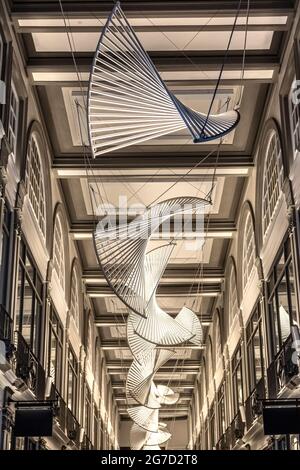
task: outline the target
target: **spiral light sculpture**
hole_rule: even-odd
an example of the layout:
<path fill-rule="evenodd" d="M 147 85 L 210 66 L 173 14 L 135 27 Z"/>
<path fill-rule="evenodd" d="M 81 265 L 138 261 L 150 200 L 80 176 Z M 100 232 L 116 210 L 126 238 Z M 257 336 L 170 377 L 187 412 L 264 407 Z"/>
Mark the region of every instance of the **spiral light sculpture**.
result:
<path fill-rule="evenodd" d="M 174 319 L 160 308 L 156 300 L 156 291 L 161 277 L 167 265 L 175 243 L 164 245 L 147 252 L 147 247 L 152 234 L 164 222 L 177 215 L 188 214 L 201 210 L 202 215 L 208 200 L 194 197 L 179 197 L 164 201 L 148 208 L 143 214 L 132 221 L 119 226 L 110 223 L 110 219 L 103 220 L 98 223 L 94 236 L 95 247 L 100 265 L 108 283 L 121 301 L 129 307 L 129 314 L 127 322 L 127 335 L 128 343 L 134 359 L 128 373 L 126 385 L 126 396 L 135 403 L 128 408 L 128 414 L 134 422 L 130 437 L 132 449 L 156 448 L 166 442 L 171 436 L 165 425 L 159 421 L 159 411 L 162 406 L 175 404 L 180 397 L 170 387 L 154 383 L 155 374 L 175 353 L 174 347 L 181 345 L 200 345 L 202 340 L 202 329 L 198 317 L 188 307 L 183 307 Z"/>
<path fill-rule="evenodd" d="M 120 7 L 118 2 L 113 9 L 104 27 L 97 46 L 90 76 L 88 96 L 88 116 L 90 141 L 94 157 L 140 143 L 184 129 L 188 129 L 195 143 L 203 142 L 221 138 L 233 130 L 238 123 L 240 118 L 239 112 L 234 110 L 216 115 L 210 114 L 206 115 L 189 108 L 182 103 L 169 91 Z"/>

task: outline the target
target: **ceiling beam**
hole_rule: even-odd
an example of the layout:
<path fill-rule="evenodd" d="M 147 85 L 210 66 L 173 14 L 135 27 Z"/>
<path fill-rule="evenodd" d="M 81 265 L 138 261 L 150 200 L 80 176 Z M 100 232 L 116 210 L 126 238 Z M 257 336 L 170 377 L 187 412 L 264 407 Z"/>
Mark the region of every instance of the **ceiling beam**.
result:
<path fill-rule="evenodd" d="M 91 167 L 87 166 L 86 159 L 82 158 L 82 154 L 68 155 L 63 155 L 55 158 L 52 165 L 53 170 L 58 178 L 75 178 L 92 176 L 101 178 L 101 182 L 105 182 L 107 173 L 104 171 L 109 169 L 108 181 L 112 180 L 111 175 L 112 171 L 120 171 L 119 178 L 126 175 L 126 169 L 131 169 L 143 171 L 145 169 L 154 169 L 157 174 L 157 169 L 185 169 L 201 177 L 201 172 L 208 177 L 207 169 L 213 170 L 216 166 L 218 167 L 217 176 L 225 175 L 248 176 L 249 170 L 254 167 L 253 157 L 251 155 L 235 154 L 220 154 L 218 158 L 216 152 L 208 156 L 209 146 L 204 145 L 200 147 L 196 145 L 190 146 L 192 148 L 183 147 L 179 154 L 174 148 L 174 153 L 170 152 L 170 146 L 159 146 L 159 153 L 156 144 L 152 150 L 147 149 L 141 154 L 140 148 L 132 148 L 130 154 L 127 150 L 120 153 L 114 152 L 114 154 L 90 161 Z M 185 174 L 179 171 L 176 178 L 176 172 L 172 177 L 178 180 L 181 177 L 184 182 Z M 146 171 L 146 177 L 151 178 L 151 174 Z M 196 165 L 202 170 L 197 172 Z M 113 176 L 115 182 L 119 177 Z"/>
<path fill-rule="evenodd" d="M 112 339 L 108 340 L 102 340 L 101 343 L 100 348 L 104 351 L 110 351 L 125 350 L 129 349 L 129 345 L 127 341 L 126 340 L 116 339 Z M 192 344 L 187 347 L 184 343 L 184 345 L 180 345 L 176 346 L 175 350 L 183 350 L 189 349 L 196 350 L 201 350 L 205 349 L 205 346 Z M 159 345 L 156 349 L 160 349 Z"/>
<path fill-rule="evenodd" d="M 214 87 L 219 74 L 220 65 L 225 57 L 219 53 L 204 51 L 167 51 L 161 51 L 148 51 L 151 59 L 166 84 L 173 91 L 179 93 L 189 89 L 193 86 L 205 86 Z M 76 71 L 74 67 L 73 56 L 68 52 L 55 51 L 43 52 L 36 52 L 31 39 L 33 51 L 27 61 L 26 68 L 33 85 L 63 85 L 78 83 L 78 72 L 80 76 L 80 81 L 87 90 L 94 51 L 81 52 L 74 55 L 76 62 Z M 247 55 L 247 59 L 242 77 L 243 56 L 235 51 L 229 54 L 226 64 L 226 70 L 221 79 L 221 85 L 228 86 L 239 86 L 243 83 L 273 83 L 280 68 L 280 56 L 276 47 L 272 46 L 272 51 L 258 51 Z M 278 41 L 273 41 L 275 45 Z"/>
<path fill-rule="evenodd" d="M 174 370 L 175 368 L 170 367 L 172 368 L 166 368 L 162 370 L 162 368 L 155 374 L 158 378 L 162 377 L 165 379 L 171 375 L 174 374 L 194 375 L 198 375 L 199 371 L 199 368 L 187 369 L 183 368 Z M 119 361 L 119 368 L 109 369 L 108 370 L 108 374 L 111 375 L 122 375 L 125 373 L 123 365 L 122 368 Z"/>
<path fill-rule="evenodd" d="M 236 232 L 236 227 L 234 221 L 226 219 L 219 219 L 211 217 L 205 216 L 204 223 L 204 231 L 208 233 L 208 235 L 214 232 Z M 92 220 L 79 220 L 71 224 L 70 233 L 87 234 L 93 234 L 95 227 L 95 222 Z M 174 230 L 174 221 L 171 221 L 168 228 L 171 234 Z M 195 218 L 191 225 L 191 230 L 193 231 L 197 230 Z M 178 229 L 179 228 L 175 227 L 176 235 L 178 235 Z M 128 223 L 132 220 L 128 216 Z"/>
<path fill-rule="evenodd" d="M 94 169 L 94 165 L 98 162 L 92 161 L 92 170 L 74 168 L 60 167 L 58 163 L 56 167 L 53 168 L 53 172 L 56 177 L 60 179 L 69 179 L 82 177 L 86 178 L 92 176 L 98 177 L 95 183 L 143 183 L 151 183 L 164 182 L 173 183 L 180 181 L 191 183 L 208 182 L 212 182 L 213 173 L 215 169 L 215 176 L 230 176 L 247 177 L 252 164 L 247 167 L 244 163 L 243 166 L 223 166 L 215 168 L 206 166 L 193 169 L 188 175 L 188 170 L 184 168 L 173 168 L 169 167 L 165 169 L 160 167 L 159 171 L 150 168 L 133 171 L 129 168 L 124 170 L 118 170 L 118 174 L 114 169 L 110 170 L 104 169 Z M 237 158 L 239 162 L 239 157 L 235 157 Z"/>
<path fill-rule="evenodd" d="M 126 394 L 125 392 L 121 393 L 120 392 L 118 393 L 114 393 L 114 398 L 120 401 L 126 401 L 127 399 Z M 180 395 L 180 399 L 183 400 L 191 399 L 192 396 L 190 392 L 181 392 Z"/>
<path fill-rule="evenodd" d="M 100 327 L 120 327 L 124 326 L 128 316 L 127 312 L 126 314 L 125 312 L 122 316 L 118 314 L 102 315 L 95 318 L 94 321 L 95 326 Z M 212 321 L 209 315 L 208 314 L 206 315 L 199 315 L 199 318 L 201 322 L 202 327 L 205 327 L 210 325 Z M 175 313 L 178 314 L 178 311 Z M 168 313 L 170 313 L 169 310 Z"/>
<path fill-rule="evenodd" d="M 182 0 L 152 0 L 151 2 L 135 0 L 122 0 L 122 6 L 128 17 L 140 17 L 142 11 L 146 15 L 153 14 L 163 17 L 168 16 L 173 16 L 192 14 L 200 16 L 219 11 L 226 13 L 236 13 L 237 4 L 235 0 L 188 0 L 183 2 Z M 31 1 L 11 0 L 11 13 L 14 18 L 36 18 L 61 16 L 61 9 L 58 0 L 38 1 Z M 81 13 L 85 13 L 89 17 L 96 13 L 105 17 L 112 11 L 112 5 L 111 1 L 87 0 L 80 1 L 69 1 L 63 3 L 64 12 L 73 17 L 78 17 Z M 251 14 L 260 14 L 264 13 L 272 15 L 293 13 L 294 9 L 294 0 L 251 0 Z M 242 12 L 247 7 L 243 4 Z"/>
<path fill-rule="evenodd" d="M 199 269 L 193 264 L 188 264 L 184 265 L 175 263 L 167 266 L 164 272 L 163 277 L 170 278 L 177 278 L 186 277 L 187 279 L 191 278 L 195 278 L 195 276 L 199 276 Z M 205 266 L 201 269 L 201 277 L 211 279 L 224 277 L 224 271 L 223 267 Z M 99 272 L 99 268 L 92 269 L 84 269 L 82 274 L 82 278 L 86 281 L 93 279 L 104 279 L 103 275 Z"/>
<path fill-rule="evenodd" d="M 186 381 L 181 382 L 177 379 L 173 379 L 170 376 L 170 380 L 160 380 L 160 384 L 162 385 L 169 386 L 174 389 L 178 389 L 189 390 L 187 389 L 193 390 L 195 386 L 195 382 L 184 382 Z M 112 382 L 112 389 L 116 390 L 125 389 L 126 386 L 125 382 L 119 381 L 114 381 L 116 382 Z"/>
<path fill-rule="evenodd" d="M 232 24 L 222 24 L 214 25 L 210 24 L 196 25 L 156 25 L 149 21 L 149 24 L 141 26 L 134 25 L 134 29 L 136 33 L 151 32 L 165 33 L 172 32 L 194 32 L 201 29 L 201 32 L 210 31 L 232 31 Z M 42 25 L 20 26 L 16 18 L 14 24 L 18 33 L 26 34 L 35 33 L 56 33 L 65 32 L 67 28 L 63 25 L 51 26 Z M 289 22 L 279 24 L 248 24 L 248 31 L 286 31 L 290 27 Z M 97 19 L 95 19 L 95 24 L 91 26 L 74 25 L 68 26 L 68 33 L 97 33 L 101 34 L 103 28 Z M 245 31 L 245 24 L 235 25 L 235 31 Z"/>
<path fill-rule="evenodd" d="M 162 405 L 162 407 L 160 409 L 160 415 L 162 411 L 171 413 L 176 409 L 177 411 L 182 410 L 188 411 L 189 409 L 189 405 L 187 404 L 179 404 L 177 403 L 173 405 Z M 118 408 L 121 412 L 122 411 L 126 412 L 127 408 L 127 406 L 121 405 L 119 405 Z"/>
<path fill-rule="evenodd" d="M 161 371 L 172 370 L 172 372 L 181 373 L 182 371 L 185 373 L 189 370 L 196 370 L 196 368 L 199 373 L 199 368 L 201 364 L 199 360 L 183 359 L 173 360 L 170 360 L 162 366 L 160 368 L 158 372 Z M 115 371 L 120 369 L 123 371 L 119 373 L 124 373 L 124 369 L 129 369 L 132 363 L 132 360 L 122 360 L 122 366 L 118 358 L 117 360 L 106 360 L 106 366 L 109 371 Z"/>
<path fill-rule="evenodd" d="M 224 56 L 211 51 L 202 53 L 189 51 L 176 51 L 147 51 L 159 72 L 183 71 L 190 72 L 207 70 L 219 70 L 220 66 L 224 59 Z M 34 56 L 29 57 L 27 61 L 27 70 L 32 73 L 43 72 L 49 72 L 53 73 L 64 72 L 74 72 L 74 63 L 70 52 L 59 52 L 54 50 L 48 52 L 46 57 L 43 53 L 35 52 Z M 279 67 L 280 63 L 280 57 L 276 54 L 257 53 L 247 55 L 247 61 L 245 66 L 245 70 L 264 70 Z M 94 51 L 74 54 L 77 68 L 79 72 L 90 72 L 91 64 L 94 55 Z M 226 65 L 226 70 L 238 70 L 242 68 L 243 55 L 238 53 L 229 53 Z M 87 81 L 88 77 L 82 76 L 83 81 Z"/>
<path fill-rule="evenodd" d="M 169 286 L 159 285 L 156 296 L 159 297 L 185 297 L 189 296 L 196 297 L 217 297 L 221 293 L 221 289 L 220 284 L 210 284 L 182 285 L 178 284 Z M 102 298 L 115 296 L 113 291 L 107 284 L 102 286 L 87 286 L 86 291 L 87 295 L 91 298 Z"/>
<path fill-rule="evenodd" d="M 201 273 L 199 273 L 199 267 L 194 264 L 174 264 L 170 265 L 170 263 L 165 270 L 161 279 L 162 282 L 164 279 L 177 281 L 175 279 L 185 279 L 189 282 L 195 280 L 195 279 L 204 282 L 221 282 L 224 277 L 224 269 L 220 267 L 203 266 L 201 269 Z M 102 282 L 106 282 L 104 276 L 99 270 L 99 267 L 94 269 L 87 269 L 83 270 L 82 277 L 85 282 L 90 284 Z"/>
<path fill-rule="evenodd" d="M 189 411 L 183 411 L 172 408 L 169 412 L 169 414 L 167 410 L 160 411 L 160 418 L 167 422 L 169 421 L 174 422 L 174 420 L 178 421 L 182 421 L 187 419 L 187 416 Z M 122 422 L 124 421 L 128 421 L 132 422 L 130 417 L 128 416 L 128 412 L 126 411 L 120 410 L 119 413 Z"/>

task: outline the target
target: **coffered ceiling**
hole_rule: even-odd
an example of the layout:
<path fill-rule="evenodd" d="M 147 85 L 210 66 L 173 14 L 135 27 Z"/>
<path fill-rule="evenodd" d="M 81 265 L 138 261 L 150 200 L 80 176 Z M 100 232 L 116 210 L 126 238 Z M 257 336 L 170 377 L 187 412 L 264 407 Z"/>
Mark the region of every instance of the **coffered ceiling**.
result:
<path fill-rule="evenodd" d="M 157 246 L 166 240 L 175 239 L 177 243 L 158 290 L 158 299 L 162 308 L 175 315 L 185 303 L 199 314 L 206 332 L 222 286 L 226 254 L 236 231 L 236 215 L 245 182 L 253 166 L 253 148 L 270 87 L 276 78 L 293 16 L 293 2 L 287 0 L 251 1 L 245 72 L 242 78 L 242 61 L 246 12 L 242 10 L 226 63 L 221 85 L 214 104 L 214 111 L 234 107 L 241 95 L 241 122 L 234 132 L 225 138 L 217 152 L 217 142 L 195 145 L 186 131 L 182 131 L 100 157 L 92 162 L 92 169 L 87 167 L 81 139 L 88 145 L 85 115 L 85 96 L 94 50 L 106 18 L 113 6 L 113 2 L 99 1 L 63 1 L 64 19 L 57 1 L 33 1 L 13 1 L 12 18 L 21 43 L 30 79 L 38 95 L 53 149 L 53 172 L 61 184 L 67 207 L 72 235 L 77 244 L 87 291 L 94 307 L 95 323 L 99 329 L 115 396 L 122 416 L 126 417 L 124 382 L 131 358 L 125 339 L 126 307 L 114 296 L 98 266 L 92 239 L 94 224 L 93 210 L 103 215 L 103 202 L 113 204 L 119 212 L 128 210 L 131 217 L 143 205 L 174 196 L 197 195 L 201 197 L 208 193 L 214 180 L 212 204 L 205 215 L 202 231 L 204 245 L 190 238 L 193 233 L 176 233 L 172 224 L 166 233 L 154 236 L 151 247 Z M 199 111 L 207 111 L 226 48 L 238 2 L 229 0 L 209 1 L 124 1 L 122 7 L 168 86 L 183 102 Z M 179 404 L 163 409 L 163 416 L 186 416 L 201 360 L 201 348 L 190 349 L 178 348 L 176 357 L 161 368 L 158 374 L 162 383 L 169 383 L 182 392 Z M 118 196 L 127 196 L 130 205 L 124 209 Z M 77 66 L 76 71 L 70 51 L 70 37 Z"/>

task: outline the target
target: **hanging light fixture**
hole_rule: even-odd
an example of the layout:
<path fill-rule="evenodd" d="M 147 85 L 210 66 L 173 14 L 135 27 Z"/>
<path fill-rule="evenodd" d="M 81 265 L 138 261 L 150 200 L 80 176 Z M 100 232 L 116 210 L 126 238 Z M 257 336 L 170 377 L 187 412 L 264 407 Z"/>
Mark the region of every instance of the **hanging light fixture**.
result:
<path fill-rule="evenodd" d="M 88 96 L 88 121 L 89 133 L 93 156 L 97 156 L 132 145 L 137 144 L 184 129 L 188 129 L 195 143 L 210 141 L 221 138 L 233 130 L 239 122 L 240 116 L 238 111 L 234 110 L 216 115 L 211 114 L 212 102 L 207 115 L 201 113 L 189 108 L 179 101 L 173 93 L 166 86 L 123 12 L 118 1 L 113 9 L 104 27 L 98 43 L 90 76 Z M 215 97 L 220 78 L 214 93 Z"/>

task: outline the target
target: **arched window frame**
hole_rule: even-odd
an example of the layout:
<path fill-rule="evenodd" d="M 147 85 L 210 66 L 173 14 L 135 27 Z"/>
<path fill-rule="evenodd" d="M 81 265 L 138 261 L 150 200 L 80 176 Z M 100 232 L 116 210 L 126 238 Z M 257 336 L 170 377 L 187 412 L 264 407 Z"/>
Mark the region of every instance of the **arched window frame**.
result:
<path fill-rule="evenodd" d="M 79 275 L 74 262 L 73 265 L 71 279 L 71 283 L 70 304 L 70 313 L 73 318 L 78 331 L 80 330 L 80 303 L 79 296 L 80 298 L 79 281 Z"/>
<path fill-rule="evenodd" d="M 242 282 L 243 290 L 245 289 L 251 277 L 255 267 L 256 253 L 256 249 L 255 234 L 252 215 L 249 209 L 247 213 L 244 224 L 243 240 L 242 259 Z"/>
<path fill-rule="evenodd" d="M 219 314 L 218 310 L 215 315 L 214 328 L 214 339 L 213 343 L 215 348 L 215 364 L 217 367 L 217 365 L 219 361 L 222 356 L 222 347 L 221 330 Z"/>
<path fill-rule="evenodd" d="M 100 370 L 101 364 L 100 345 L 100 341 L 98 336 L 95 341 L 95 363 L 94 367 L 95 373 L 95 381 L 100 393 L 101 379 L 100 377 L 101 373 L 101 368 Z"/>
<path fill-rule="evenodd" d="M 207 381 L 206 366 L 206 362 L 204 357 L 203 361 L 203 365 L 201 374 L 200 379 L 200 407 L 202 413 L 203 407 L 204 407 L 207 394 Z"/>
<path fill-rule="evenodd" d="M 282 192 L 284 173 L 284 169 L 282 155 L 282 148 L 279 135 L 276 129 L 272 128 L 269 132 L 265 148 L 265 154 L 263 170 L 262 197 L 262 231 L 263 239 L 265 239 L 267 235 L 275 214 L 276 208 Z"/>
<path fill-rule="evenodd" d="M 25 171 L 25 186 L 31 208 L 43 239 L 44 241 L 46 238 L 46 214 L 45 185 L 44 172 L 42 162 L 42 154 L 38 135 L 36 131 L 30 132 L 27 148 L 27 157 Z"/>
<path fill-rule="evenodd" d="M 234 319 L 238 313 L 239 312 L 239 308 L 238 293 L 237 287 L 236 272 L 235 265 L 232 258 L 231 262 L 229 274 L 228 279 L 228 309 L 229 327 L 230 327 Z"/>
<path fill-rule="evenodd" d="M 66 256 L 64 246 L 64 239 L 63 226 L 60 213 L 57 213 L 55 219 L 54 223 L 53 246 L 53 267 L 59 281 L 59 283 L 63 291 L 65 290 L 65 274 L 66 276 L 65 268 Z"/>
<path fill-rule="evenodd" d="M 207 374 L 208 386 L 207 390 L 209 390 L 213 381 L 214 375 L 214 367 L 213 354 L 211 337 L 209 335 L 207 346 L 207 360 L 206 364 L 207 368 Z"/>
<path fill-rule="evenodd" d="M 290 129 L 292 145 L 293 155 L 293 159 L 295 159 L 300 149 L 300 104 L 296 98 L 296 100 L 293 98 L 297 97 L 297 93 L 295 93 L 297 89 L 294 85 L 298 77 L 294 76 L 294 77 L 288 98 L 289 109 L 290 125 Z"/>
<path fill-rule="evenodd" d="M 92 363 L 93 347 L 93 326 L 92 315 L 90 311 L 89 313 L 87 323 L 87 330 L 86 343 L 86 347 L 87 355 L 91 363 Z"/>

